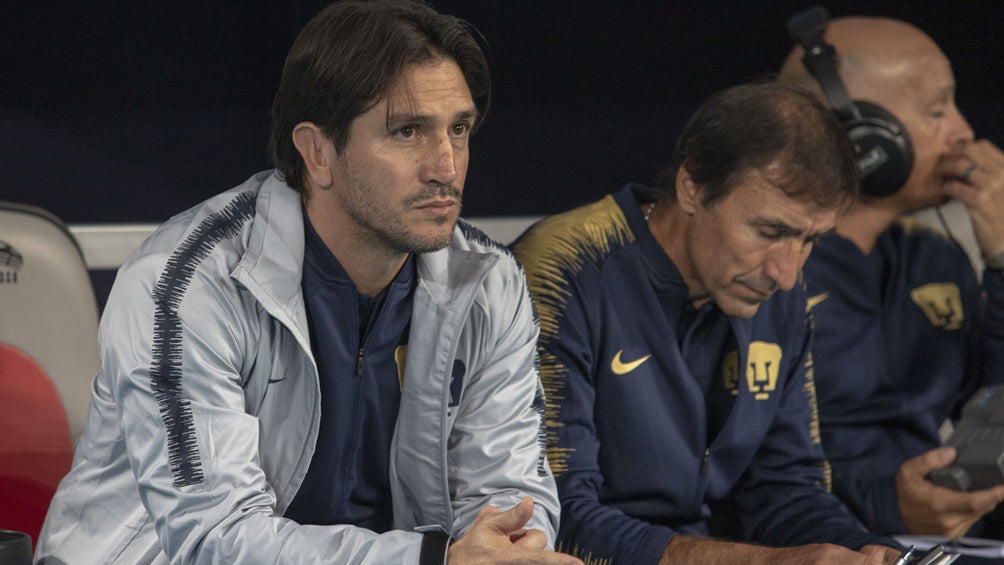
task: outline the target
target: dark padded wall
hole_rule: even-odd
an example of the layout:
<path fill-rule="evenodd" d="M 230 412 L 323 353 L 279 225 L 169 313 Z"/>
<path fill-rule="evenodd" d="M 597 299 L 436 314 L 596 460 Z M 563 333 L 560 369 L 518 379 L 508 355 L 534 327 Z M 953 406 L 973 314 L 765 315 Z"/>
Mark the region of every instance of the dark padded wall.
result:
<path fill-rule="evenodd" d="M 328 2 L 301 0 L 297 2 L 189 2 L 85 3 L 7 2 L 0 6 L 0 198 L 44 206 L 68 222 L 157 222 L 269 165 L 265 154 L 269 107 L 285 53 L 299 28 Z M 808 2 L 493 0 L 433 0 L 434 6 L 472 21 L 487 39 L 496 95 L 487 125 L 475 136 L 464 215 L 539 215 L 560 211 L 596 198 L 629 180 L 651 182 L 658 167 L 667 162 L 677 131 L 702 98 L 718 89 L 774 71 L 790 47 L 783 20 Z M 953 60 L 959 84 L 958 103 L 979 134 L 1000 143 L 1004 117 L 998 102 L 1004 94 L 1004 74 L 999 67 L 1004 19 L 994 2 L 830 2 L 834 16 L 855 13 L 886 15 L 909 20 L 931 33 Z"/>

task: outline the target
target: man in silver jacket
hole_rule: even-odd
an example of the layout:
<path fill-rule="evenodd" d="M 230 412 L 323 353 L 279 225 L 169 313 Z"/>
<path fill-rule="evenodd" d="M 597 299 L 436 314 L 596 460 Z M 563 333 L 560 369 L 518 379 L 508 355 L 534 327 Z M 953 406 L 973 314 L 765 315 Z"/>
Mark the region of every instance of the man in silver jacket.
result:
<path fill-rule="evenodd" d="M 471 132 L 480 122 L 489 92 L 487 63 L 464 23 L 409 0 L 347 1 L 330 6 L 305 27 L 289 53 L 273 109 L 272 154 L 277 167 L 168 220 L 121 268 L 100 324 L 102 368 L 94 380 L 89 417 L 70 472 L 55 494 L 35 552 L 39 563 L 537 563 L 581 563 L 552 550 L 559 505 L 543 449 L 543 394 L 538 381 L 535 346 L 539 326 L 520 266 L 505 249 L 458 218 Z M 307 258 L 320 249 L 360 296 L 375 303 L 368 323 L 352 322 L 354 315 L 322 321 L 339 293 L 309 293 L 308 281 L 320 280 Z M 376 393 L 369 400 L 393 414 L 361 407 L 347 430 L 325 431 L 341 391 L 359 377 L 378 380 L 392 372 L 392 401 Z M 346 452 L 351 468 L 378 469 L 377 475 L 345 485 L 343 475 L 311 461 L 341 436 L 364 436 L 382 426 L 389 430 L 381 453 L 368 444 Z M 384 363 L 363 346 L 344 359 L 331 352 L 333 339 L 377 330 L 407 307 L 399 344 Z M 331 509 L 328 486 L 351 501 L 386 502 L 386 527 L 373 529 L 366 504 Z M 293 519 L 305 509 L 335 517 L 310 523 Z M 331 368 L 353 365 L 346 376 Z M 379 383 L 365 379 L 364 393 Z"/>

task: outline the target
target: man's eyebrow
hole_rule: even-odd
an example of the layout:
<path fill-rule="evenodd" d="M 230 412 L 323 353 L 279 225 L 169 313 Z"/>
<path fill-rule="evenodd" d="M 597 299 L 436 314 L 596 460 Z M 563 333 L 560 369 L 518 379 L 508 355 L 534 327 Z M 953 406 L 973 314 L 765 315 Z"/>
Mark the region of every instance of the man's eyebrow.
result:
<path fill-rule="evenodd" d="M 477 122 L 481 113 L 475 108 L 473 108 L 468 110 L 461 112 L 456 116 L 454 121 L 464 121 Z"/>
<path fill-rule="evenodd" d="M 392 124 L 411 123 L 419 125 L 426 125 L 437 121 L 432 115 L 403 112 L 398 112 L 387 115 L 387 124 Z M 466 121 L 475 122 L 479 116 L 479 112 L 475 109 L 471 109 L 462 111 L 453 116 L 451 123 L 462 121 Z"/>
<path fill-rule="evenodd" d="M 928 102 L 933 103 L 940 103 L 954 98 L 956 91 L 956 86 L 953 82 L 952 84 L 946 85 L 931 92 Z"/>
<path fill-rule="evenodd" d="M 768 229 L 774 231 L 777 237 L 803 237 L 806 239 L 818 239 L 836 231 L 834 226 L 815 232 L 809 232 L 790 225 L 781 220 L 768 218 L 756 218 L 750 222 L 754 227 Z"/>
<path fill-rule="evenodd" d="M 775 232 L 780 236 L 791 237 L 797 237 L 805 234 L 806 230 L 800 229 L 778 219 L 764 218 L 754 218 L 750 223 L 753 227 L 769 229 Z"/>

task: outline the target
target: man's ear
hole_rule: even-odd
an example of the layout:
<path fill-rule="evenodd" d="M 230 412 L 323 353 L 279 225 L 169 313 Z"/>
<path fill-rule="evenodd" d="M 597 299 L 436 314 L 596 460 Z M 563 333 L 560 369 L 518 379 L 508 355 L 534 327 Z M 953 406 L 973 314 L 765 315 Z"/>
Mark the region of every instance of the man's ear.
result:
<path fill-rule="evenodd" d="M 700 187 L 691 176 L 686 167 L 681 165 L 678 170 L 675 182 L 675 190 L 678 204 L 682 210 L 688 215 L 694 215 L 698 208 L 702 206 Z"/>
<path fill-rule="evenodd" d="M 312 122 L 301 122 L 294 127 L 292 134 L 293 143 L 302 158 L 305 165 L 306 181 L 317 188 L 328 188 L 333 184 L 332 161 L 335 155 L 333 145 L 321 128 Z"/>

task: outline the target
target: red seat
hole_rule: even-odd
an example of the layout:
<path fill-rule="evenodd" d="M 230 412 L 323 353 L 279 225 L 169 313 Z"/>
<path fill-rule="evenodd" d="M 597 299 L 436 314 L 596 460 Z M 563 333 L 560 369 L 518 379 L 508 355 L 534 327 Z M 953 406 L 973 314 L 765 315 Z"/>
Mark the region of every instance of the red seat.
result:
<path fill-rule="evenodd" d="M 65 410 L 56 389 L 39 365 L 23 352 L 0 342 L 0 390 L 4 391 L 3 407 L 0 411 L 0 429 L 17 431 L 0 435 L 0 497 L 4 529 L 26 532 L 36 540 L 50 500 L 63 476 L 69 470 L 74 452 Z"/>

